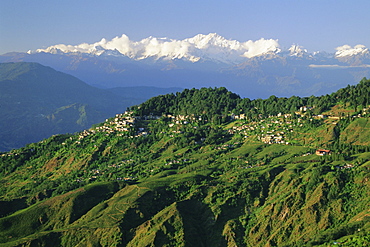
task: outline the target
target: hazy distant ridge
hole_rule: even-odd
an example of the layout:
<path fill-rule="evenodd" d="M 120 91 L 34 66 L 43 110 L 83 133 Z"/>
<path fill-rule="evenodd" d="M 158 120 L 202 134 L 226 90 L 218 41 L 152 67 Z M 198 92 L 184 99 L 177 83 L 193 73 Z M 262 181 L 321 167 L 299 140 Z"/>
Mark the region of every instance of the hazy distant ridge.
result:
<path fill-rule="evenodd" d="M 60 44 L 26 53 L 11 53 L 0 56 L 0 62 L 11 62 L 18 61 L 37 62 L 72 75 L 92 85 L 103 88 L 143 86 L 192 88 L 209 87 L 224 87 L 244 97 L 255 98 L 266 98 L 273 94 L 280 97 L 288 97 L 292 95 L 304 96 L 328 94 L 349 84 L 354 84 L 365 77 L 370 78 L 370 54 L 369 49 L 362 45 L 351 46 L 345 45 L 336 48 L 336 53 L 331 53 L 320 51 L 309 51 L 302 46 L 295 44 L 288 48 L 281 47 L 277 39 L 261 39 L 254 41 L 239 41 L 225 38 L 215 33 L 205 35 L 201 34 L 182 40 L 151 37 L 138 41 L 132 41 L 125 35 L 108 40 L 104 39 L 91 44 L 85 43 L 77 45 Z"/>

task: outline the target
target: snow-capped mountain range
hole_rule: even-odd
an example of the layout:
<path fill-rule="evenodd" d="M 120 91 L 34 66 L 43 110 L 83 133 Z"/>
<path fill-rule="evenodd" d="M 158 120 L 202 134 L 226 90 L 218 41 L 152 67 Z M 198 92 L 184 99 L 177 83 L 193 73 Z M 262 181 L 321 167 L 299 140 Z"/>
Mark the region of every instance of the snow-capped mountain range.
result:
<path fill-rule="evenodd" d="M 178 59 L 184 59 L 193 62 L 197 62 L 203 59 L 234 64 L 241 62 L 245 58 L 249 58 L 270 53 L 278 53 L 280 50 L 277 40 L 269 39 L 268 40 L 262 39 L 255 41 L 240 42 L 235 40 L 229 40 L 215 33 L 211 33 L 207 35 L 199 34 L 191 38 L 182 40 L 178 40 L 163 38 L 148 37 L 140 41 L 132 41 L 124 34 L 120 37 L 116 37 L 109 41 L 103 38 L 101 41 L 91 44 L 84 43 L 76 46 L 60 44 L 43 49 L 39 49 L 34 52 L 59 53 L 82 53 L 91 54 L 99 56 L 104 55 L 122 55 L 136 60 L 140 60 L 152 57 L 157 59 L 161 58 L 169 60 Z"/>
<path fill-rule="evenodd" d="M 345 45 L 336 48 L 336 52 L 332 53 L 322 52 L 311 52 L 299 45 L 293 45 L 288 48 L 281 47 L 277 39 L 262 39 L 242 42 L 225 38 L 215 33 L 206 34 L 199 34 L 191 38 L 180 40 L 165 38 L 148 37 L 139 41 L 131 41 L 128 36 L 124 35 L 109 40 L 103 39 L 92 44 L 84 43 L 77 45 L 69 45 L 61 44 L 23 53 L 12 53 L 0 55 L 0 62 L 15 62 L 19 61 L 36 62 L 75 76 L 89 84 L 103 88 L 143 86 L 193 88 L 223 86 L 236 93 L 249 98 L 267 97 L 271 95 L 282 96 L 296 95 L 301 96 L 320 95 L 333 92 L 350 84 L 356 84 L 364 77 L 370 78 L 370 50 L 362 45 L 351 46 Z"/>
<path fill-rule="evenodd" d="M 314 57 L 318 52 L 310 53 L 301 46 L 293 45 L 288 49 L 282 50 L 277 40 L 271 39 L 261 39 L 254 41 L 250 40 L 245 42 L 227 39 L 215 33 L 206 34 L 199 34 L 193 37 L 182 40 L 163 38 L 150 37 L 137 41 L 132 41 L 124 34 L 118 38 L 118 36 L 109 41 L 104 38 L 98 42 L 91 44 L 84 43 L 77 45 L 69 45 L 61 44 L 48 47 L 44 49 L 38 49 L 35 51 L 30 51 L 27 53 L 38 53 L 42 52 L 55 54 L 70 53 L 78 53 L 89 54 L 99 56 L 126 56 L 135 60 L 142 60 L 148 58 L 162 59 L 167 60 L 182 59 L 194 62 L 210 60 L 216 62 L 228 64 L 238 64 L 250 58 L 269 55 L 276 56 L 294 56 L 298 57 L 309 56 Z M 362 45 L 358 45 L 354 47 L 347 45 L 336 48 L 337 52 L 333 56 L 337 58 L 341 58 L 351 56 L 369 56 L 370 52 L 369 49 Z"/>

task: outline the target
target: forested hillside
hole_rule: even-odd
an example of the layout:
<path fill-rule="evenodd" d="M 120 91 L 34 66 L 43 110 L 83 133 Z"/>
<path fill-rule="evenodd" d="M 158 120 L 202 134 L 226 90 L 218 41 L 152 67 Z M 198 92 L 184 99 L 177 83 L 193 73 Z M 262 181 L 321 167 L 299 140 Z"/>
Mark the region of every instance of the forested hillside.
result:
<path fill-rule="evenodd" d="M 265 117 L 272 115 L 276 115 L 279 113 L 290 113 L 298 111 L 301 106 L 309 107 L 313 113 L 318 114 L 323 112 L 338 104 L 346 104 L 345 108 L 351 107 L 356 111 L 367 107 L 370 103 L 369 81 L 365 78 L 355 86 L 348 86 L 332 94 L 319 97 L 312 96 L 303 98 L 295 96 L 288 98 L 271 96 L 267 99 L 261 99 L 251 100 L 247 98 L 242 99 L 237 95 L 229 91 L 225 88 L 203 88 L 199 90 L 195 89 L 186 89 L 182 92 L 158 96 L 145 102 L 138 107 L 134 107 L 139 115 L 148 115 L 150 114 L 159 115 L 167 113 L 178 115 L 194 114 L 203 115 L 210 119 L 214 116 L 226 116 L 230 113 L 238 114 L 243 113 L 249 118 L 255 118 L 261 115 Z"/>
<path fill-rule="evenodd" d="M 357 85 L 344 88 L 329 95 L 303 98 L 298 97 L 258 99 L 252 100 L 240 97 L 224 88 L 187 89 L 180 93 L 158 96 L 77 134 L 56 135 L 37 143 L 30 144 L 20 149 L 0 154 L 0 246 L 330 246 L 338 244 L 345 246 L 368 246 L 370 242 L 370 80 L 364 79 Z"/>

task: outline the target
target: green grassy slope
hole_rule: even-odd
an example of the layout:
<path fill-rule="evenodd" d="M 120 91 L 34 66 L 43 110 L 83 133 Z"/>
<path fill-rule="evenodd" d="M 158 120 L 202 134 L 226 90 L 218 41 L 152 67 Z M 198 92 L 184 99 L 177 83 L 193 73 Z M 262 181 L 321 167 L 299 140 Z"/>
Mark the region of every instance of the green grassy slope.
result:
<path fill-rule="evenodd" d="M 248 169 L 223 170 L 222 174 L 212 173 L 206 174 L 201 166 L 189 173 L 183 174 L 170 170 L 132 184 L 119 186 L 114 182 L 89 186 L 39 202 L 23 210 L 0 219 L 2 242 L 12 241 L 7 245 L 12 246 L 23 243 L 39 242 L 49 234 L 56 234 L 64 246 L 98 244 L 103 246 L 111 244 L 133 246 L 162 245 L 167 244 L 171 246 L 225 246 L 234 244 L 263 246 L 267 244 L 281 246 L 320 244 L 346 236 L 361 237 L 370 231 L 370 220 L 368 216 L 369 194 L 370 188 L 368 166 L 361 165 L 352 169 L 332 169 L 330 165 L 321 162 L 299 163 L 293 164 L 289 162 Z M 220 166 L 229 166 L 222 162 Z"/>
<path fill-rule="evenodd" d="M 189 115 L 164 116 L 158 119 L 154 116 L 138 117 L 134 123 L 129 122 L 134 118 L 130 112 L 115 117 L 90 129 L 75 135 L 58 135 L 8 153 L 0 153 L 0 216 L 0 246 L 330 246 L 337 242 L 344 246 L 368 246 L 370 239 L 370 151 L 366 136 L 370 134 L 367 125 L 369 119 L 366 114 L 359 118 L 325 119 L 308 116 L 260 116 L 256 118 L 221 121 L 217 118 L 205 120 L 205 116 Z M 319 148 L 331 149 L 331 155 L 319 156 L 314 153 Z"/>

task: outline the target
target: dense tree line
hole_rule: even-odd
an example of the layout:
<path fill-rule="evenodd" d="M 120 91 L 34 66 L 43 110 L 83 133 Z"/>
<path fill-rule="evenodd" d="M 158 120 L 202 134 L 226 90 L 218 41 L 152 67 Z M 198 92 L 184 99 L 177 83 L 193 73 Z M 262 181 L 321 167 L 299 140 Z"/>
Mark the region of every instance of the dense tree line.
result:
<path fill-rule="evenodd" d="M 356 107 L 354 108 L 361 107 L 365 107 L 369 105 L 370 105 L 370 80 L 364 78 L 356 85 L 349 85 L 345 88 L 343 88 L 332 94 L 332 101 L 340 101 L 345 102 L 351 106 Z"/>
<path fill-rule="evenodd" d="M 313 96 L 307 97 L 303 97 L 293 96 L 289 98 L 283 97 L 279 98 L 273 95 L 266 99 L 258 99 L 252 100 L 248 98 L 242 98 L 236 94 L 229 91 L 225 87 L 217 88 L 186 89 L 182 92 L 155 97 L 140 105 L 130 108 L 138 115 L 162 115 L 166 114 L 183 115 L 191 115 L 204 116 L 206 119 L 215 123 L 221 123 L 227 121 L 227 115 L 231 113 L 238 114 L 244 114 L 249 118 L 266 117 L 270 115 L 276 115 L 280 113 L 292 113 L 298 110 L 302 106 L 306 106 L 312 108 L 312 114 L 319 114 L 337 104 L 345 102 L 347 107 L 352 107 L 357 111 L 369 105 L 370 93 L 370 80 L 364 78 L 356 85 L 348 86 L 334 93 L 317 97 Z"/>
<path fill-rule="evenodd" d="M 222 87 L 218 88 L 185 89 L 184 91 L 173 94 L 162 95 L 151 99 L 140 105 L 132 108 L 137 115 L 161 115 L 165 114 L 184 115 L 191 115 L 204 116 L 210 120 L 217 120 L 216 116 L 226 116 L 228 112 L 233 110 L 241 99 L 238 95 L 229 91 L 226 88 Z"/>

